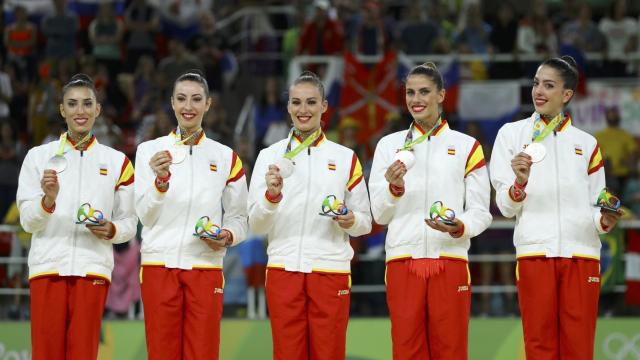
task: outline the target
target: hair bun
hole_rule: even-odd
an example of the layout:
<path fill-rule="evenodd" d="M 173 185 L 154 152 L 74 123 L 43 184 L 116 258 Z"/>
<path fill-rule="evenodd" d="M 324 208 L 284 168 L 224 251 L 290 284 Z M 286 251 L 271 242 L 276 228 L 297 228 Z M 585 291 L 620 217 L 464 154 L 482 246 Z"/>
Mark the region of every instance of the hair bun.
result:
<path fill-rule="evenodd" d="M 305 70 L 300 74 L 299 78 L 308 77 L 310 77 L 314 79 L 319 79 L 319 77 L 313 72 L 309 70 Z"/>
<path fill-rule="evenodd" d="M 572 67 L 576 69 L 577 69 L 577 64 L 575 60 L 572 56 L 568 55 L 564 55 L 560 57 L 560 58 L 566 62 Z"/>
<path fill-rule="evenodd" d="M 438 70 L 436 64 L 432 62 L 426 62 L 421 65 L 423 67 L 435 70 Z"/>
<path fill-rule="evenodd" d="M 87 82 L 93 84 L 93 80 L 87 75 L 83 73 L 78 73 L 74 75 L 73 75 L 69 82 L 70 83 L 78 81 Z"/>
<path fill-rule="evenodd" d="M 205 77 L 205 76 L 202 70 L 197 68 L 193 68 L 188 70 L 183 74 L 196 74 L 200 76 Z"/>

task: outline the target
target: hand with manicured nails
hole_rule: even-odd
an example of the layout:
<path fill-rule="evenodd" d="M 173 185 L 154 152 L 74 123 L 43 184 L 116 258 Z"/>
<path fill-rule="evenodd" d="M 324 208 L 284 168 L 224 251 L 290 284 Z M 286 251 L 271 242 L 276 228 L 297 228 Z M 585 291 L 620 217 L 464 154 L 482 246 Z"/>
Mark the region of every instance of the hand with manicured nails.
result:
<path fill-rule="evenodd" d="M 345 215 L 338 215 L 333 217 L 333 220 L 338 222 L 339 226 L 344 229 L 348 229 L 354 225 L 355 221 L 355 216 L 353 212 L 349 210 Z"/>
<path fill-rule="evenodd" d="M 100 219 L 98 225 L 88 224 L 84 226 L 88 229 L 98 238 L 104 240 L 110 240 L 115 234 L 115 228 L 112 222 L 102 219 Z"/>
<path fill-rule="evenodd" d="M 265 176 L 265 180 L 267 185 L 267 190 L 271 196 L 275 198 L 280 195 L 283 185 L 283 179 L 277 166 L 273 165 L 269 165 L 268 171 Z"/>
<path fill-rule="evenodd" d="M 401 161 L 397 160 L 391 164 L 387 169 L 385 175 L 385 179 L 392 185 L 400 187 L 404 187 L 404 181 L 403 176 L 407 173 L 407 169 L 405 165 Z"/>
<path fill-rule="evenodd" d="M 452 225 L 446 224 L 439 219 L 437 217 L 435 220 L 429 219 L 424 220 L 427 225 L 431 228 L 435 230 L 447 233 L 454 234 L 460 232 L 463 228 L 462 222 L 455 217 L 452 221 L 456 224 Z"/>
<path fill-rule="evenodd" d="M 516 180 L 519 184 L 523 185 L 527 183 L 529 178 L 530 170 L 532 163 L 531 157 L 527 154 L 523 152 L 519 152 L 511 161 L 511 166 L 513 171 L 516 176 Z"/>
<path fill-rule="evenodd" d="M 48 208 L 52 208 L 56 200 L 59 190 L 59 185 L 56 170 L 46 169 L 43 174 L 41 181 L 41 188 L 45 194 L 44 201 L 44 205 Z"/>
<path fill-rule="evenodd" d="M 166 178 L 169 174 L 169 168 L 171 164 L 172 158 L 169 151 L 163 150 L 165 151 L 160 151 L 153 155 L 149 162 L 150 166 L 157 177 Z"/>
<path fill-rule="evenodd" d="M 206 243 L 212 250 L 217 251 L 223 249 L 227 246 L 232 244 L 233 240 L 232 234 L 227 229 L 222 229 L 219 234 L 217 239 L 213 239 L 206 237 L 200 237 L 200 239 Z"/>

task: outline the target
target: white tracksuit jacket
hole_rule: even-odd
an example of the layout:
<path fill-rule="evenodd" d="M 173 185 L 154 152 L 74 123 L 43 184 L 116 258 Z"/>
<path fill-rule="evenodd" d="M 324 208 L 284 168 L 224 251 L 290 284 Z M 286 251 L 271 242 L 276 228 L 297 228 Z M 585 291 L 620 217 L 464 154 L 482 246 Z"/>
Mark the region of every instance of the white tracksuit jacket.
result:
<path fill-rule="evenodd" d="M 112 244 L 126 242 L 135 236 L 137 221 L 134 211 L 133 196 L 134 168 L 123 153 L 98 143 L 93 136 L 84 151 L 75 150 L 68 144 L 66 154 L 67 168 L 57 176 L 60 187 L 53 213 L 48 213 L 42 206 L 41 201 L 44 195 L 40 182 L 48 161 L 56 152 L 60 141 L 54 141 L 31 149 L 24 160 L 20 174 L 17 201 L 20 212 L 20 221 L 25 230 L 33 234 L 28 260 L 30 278 L 47 275 L 74 276 L 97 276 L 109 279 L 114 265 Z M 112 221 L 116 230 L 114 237 L 110 240 L 97 239 L 84 225 L 76 224 L 78 208 L 85 203 L 90 203 L 92 208 L 102 211 L 106 219 Z"/>
<path fill-rule="evenodd" d="M 275 164 L 278 159 L 284 156 L 289 138 L 280 141 L 261 151 L 256 161 L 251 182 L 248 205 L 250 226 L 255 233 L 268 235 L 268 266 L 272 268 L 282 268 L 288 271 L 305 272 L 327 272 L 350 273 L 350 261 L 354 253 L 349 242 L 349 236 L 360 236 L 368 233 L 371 228 L 371 218 L 369 201 L 360 163 L 352 150 L 328 140 L 322 134 L 313 144 L 294 158 L 295 169 L 292 175 L 284 180 L 281 202 L 274 204 L 265 198 L 266 188 L 265 175 L 270 164 Z M 350 229 L 342 229 L 332 218 L 319 215 L 324 198 L 329 195 L 335 195 L 338 200 L 345 202 L 348 209 L 352 210 L 355 216 L 355 223 Z M 294 149 L 301 141 L 295 137 L 291 141 Z"/>
<path fill-rule="evenodd" d="M 397 150 L 403 147 L 408 131 L 404 130 L 382 137 L 376 148 L 370 178 L 371 206 L 375 221 L 380 224 L 389 224 L 385 245 L 387 261 L 402 258 L 435 258 L 446 257 L 466 260 L 471 238 L 477 236 L 490 225 L 492 217 L 489 211 L 490 190 L 489 179 L 481 146 L 474 138 L 449 128 L 447 122 L 443 121 L 427 140 L 414 146 L 415 163 L 405 176 L 405 194 L 397 198 L 389 191 L 389 185 L 384 176 L 387 169 L 393 162 Z M 460 238 L 454 238 L 449 234 L 432 229 L 425 224 L 424 219 L 428 219 L 431 206 L 435 201 L 442 201 L 445 206 L 454 209 L 457 218 L 464 223 L 464 232 Z M 425 133 L 419 126 L 414 126 L 414 140 Z"/>

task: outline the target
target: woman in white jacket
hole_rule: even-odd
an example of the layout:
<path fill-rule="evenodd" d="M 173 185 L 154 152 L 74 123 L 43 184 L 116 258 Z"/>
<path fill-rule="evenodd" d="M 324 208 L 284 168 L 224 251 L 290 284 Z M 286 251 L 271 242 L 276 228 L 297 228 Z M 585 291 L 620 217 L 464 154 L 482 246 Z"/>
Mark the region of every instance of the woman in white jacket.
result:
<path fill-rule="evenodd" d="M 101 109 L 92 80 L 87 75 L 77 74 L 63 87 L 60 111 L 69 129 L 58 140 L 31 149 L 25 158 L 20 174 L 17 198 L 22 226 L 33 235 L 28 259 L 31 297 L 32 359 L 97 359 L 101 321 L 113 266 L 112 244 L 126 242 L 135 235 L 137 220 L 134 213 L 133 194 L 134 170 L 130 162 L 124 154 L 99 143 L 91 131 Z"/>
<path fill-rule="evenodd" d="M 536 112 L 531 117 L 505 125 L 499 130 L 493 149 L 490 172 L 492 183 L 496 191 L 496 203 L 505 217 L 516 217 L 514 236 L 517 257 L 516 276 L 527 359 L 592 359 L 600 284 L 599 258 L 601 245 L 599 235 L 613 228 L 621 215 L 620 211 L 603 211 L 595 205 L 605 185 L 605 176 L 602 156 L 596 140 L 593 136 L 572 126 L 570 116 L 563 110 L 573 96 L 578 82 L 578 74 L 575 61 L 569 55 L 544 61 L 538 68 L 533 81 L 532 97 Z"/>
<path fill-rule="evenodd" d="M 266 293 L 271 323 L 275 359 L 344 359 L 350 297 L 350 263 L 354 251 L 349 244 L 349 236 L 358 236 L 368 233 L 371 228 L 371 218 L 367 190 L 363 178 L 361 164 L 352 150 L 328 140 L 321 130 L 321 115 L 328 109 L 323 85 L 316 75 L 305 71 L 289 88 L 288 111 L 294 126 L 290 136 L 261 151 L 255 164 L 248 203 L 250 224 L 254 232 L 268 235 L 268 256 Z M 266 174 L 264 179 L 257 175 Z"/>
<path fill-rule="evenodd" d="M 482 148 L 476 139 L 451 129 L 439 113 L 445 94 L 442 77 L 433 63 L 427 63 L 413 68 L 407 76 L 405 87 L 406 105 L 414 120 L 409 129 L 391 134 L 382 138 L 377 145 L 371 170 L 370 183 L 372 213 L 378 224 L 389 224 L 385 244 L 387 266 L 386 271 L 387 301 L 390 313 L 394 359 L 434 358 L 439 359 L 467 359 L 468 326 L 470 311 L 471 287 L 467 256 L 471 238 L 483 232 L 491 222 L 489 210 L 490 187 Z"/>
<path fill-rule="evenodd" d="M 206 137 L 201 125 L 203 118 L 211 103 L 208 84 L 202 74 L 190 72 L 183 74 L 175 80 L 171 102 L 179 126 L 168 135 L 141 144 L 137 150 L 136 165 L 139 170 L 135 188 L 135 201 L 136 211 L 143 225 L 141 253 L 141 285 L 148 354 L 150 359 L 217 359 L 219 355 L 220 323 L 223 307 L 224 278 L 222 272 L 223 259 L 227 247 L 238 244 L 245 239 L 248 226 L 246 212 L 247 187 L 241 160 L 232 149 Z"/>

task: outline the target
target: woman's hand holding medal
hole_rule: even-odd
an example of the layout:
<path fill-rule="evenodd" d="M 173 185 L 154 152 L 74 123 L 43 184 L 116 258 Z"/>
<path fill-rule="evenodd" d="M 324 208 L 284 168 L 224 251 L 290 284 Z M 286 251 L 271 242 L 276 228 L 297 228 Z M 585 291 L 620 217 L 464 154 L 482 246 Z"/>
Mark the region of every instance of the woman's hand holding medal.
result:
<path fill-rule="evenodd" d="M 385 179 L 392 185 L 399 187 L 404 187 L 404 181 L 403 177 L 407 172 L 407 168 L 404 163 L 396 159 L 387 169 L 385 175 Z"/>
<path fill-rule="evenodd" d="M 531 165 L 533 164 L 531 156 L 523 152 L 519 152 L 511 161 L 511 166 L 513 171 L 516 176 L 516 180 L 519 184 L 523 185 L 527 183 L 529 178 Z"/>
<path fill-rule="evenodd" d="M 163 150 L 165 151 L 160 151 L 153 155 L 149 162 L 149 164 L 156 176 L 156 184 L 161 190 L 167 190 L 169 185 L 168 181 L 157 181 L 159 179 L 167 179 L 170 174 L 169 168 L 172 163 L 172 159 L 171 155 L 169 151 Z"/>
<path fill-rule="evenodd" d="M 44 193 L 43 205 L 47 208 L 52 208 L 55 203 L 59 190 L 59 185 L 56 170 L 47 169 L 43 171 L 43 176 L 41 180 L 41 187 Z"/>
<path fill-rule="evenodd" d="M 267 190 L 272 197 L 274 198 L 278 197 L 281 193 L 283 185 L 283 179 L 277 166 L 273 165 L 269 165 L 268 171 L 265 176 L 265 180 L 267 185 Z"/>

